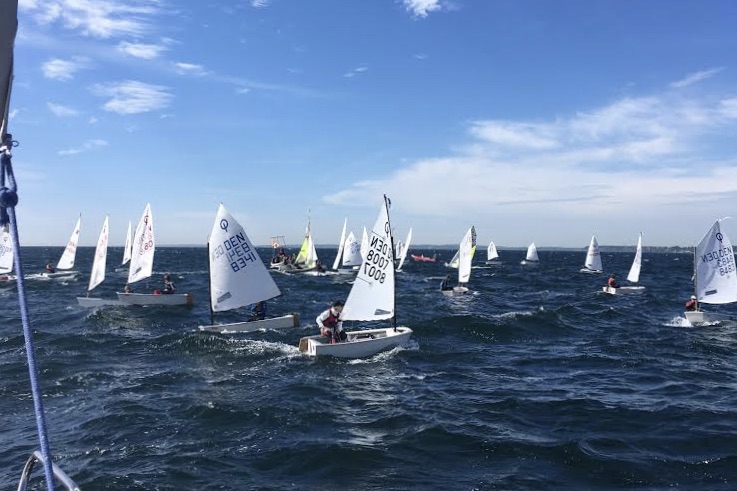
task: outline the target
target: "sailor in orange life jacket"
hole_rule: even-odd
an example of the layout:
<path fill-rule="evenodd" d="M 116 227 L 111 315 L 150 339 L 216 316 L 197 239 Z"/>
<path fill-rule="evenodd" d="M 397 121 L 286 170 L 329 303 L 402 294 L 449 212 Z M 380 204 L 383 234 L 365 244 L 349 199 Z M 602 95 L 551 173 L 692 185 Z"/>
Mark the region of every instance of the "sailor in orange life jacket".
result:
<path fill-rule="evenodd" d="M 616 278 L 616 274 L 612 273 L 614 274 L 611 274 L 608 280 L 608 287 L 613 288 L 619 288 L 620 286 L 617 282 L 615 278 Z"/>
<path fill-rule="evenodd" d="M 688 311 L 698 311 L 698 305 L 697 298 L 695 295 L 691 295 L 690 299 L 685 303 L 685 310 Z"/>
<path fill-rule="evenodd" d="M 340 319 L 340 315 L 343 309 L 344 303 L 338 300 L 333 303 L 332 307 L 321 313 L 316 319 L 317 324 L 320 329 L 321 334 L 331 338 L 331 344 L 347 340 L 347 334 L 343 331 L 342 322 Z"/>

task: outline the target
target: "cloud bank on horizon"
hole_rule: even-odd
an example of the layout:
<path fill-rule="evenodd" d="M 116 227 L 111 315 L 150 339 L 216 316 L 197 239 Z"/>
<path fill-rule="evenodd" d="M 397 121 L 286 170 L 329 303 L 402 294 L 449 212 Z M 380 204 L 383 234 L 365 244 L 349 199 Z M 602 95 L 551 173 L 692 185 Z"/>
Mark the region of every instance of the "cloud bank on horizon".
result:
<path fill-rule="evenodd" d="M 28 237 L 31 243 L 53 244 L 67 233 L 65 217 L 89 212 L 91 224 L 103 219 L 99 204 L 107 200 L 114 240 L 123 241 L 115 225 L 138 215 L 147 201 L 153 200 L 161 243 L 200 243 L 218 202 L 223 200 L 260 244 L 271 235 L 285 233 L 297 243 L 310 207 L 317 242 L 330 243 L 345 214 L 355 226 L 371 221 L 383 193 L 391 196 L 402 228 L 413 226 L 416 242 L 452 244 L 470 224 L 502 244 L 585 245 L 593 232 L 602 244 L 632 243 L 641 229 L 652 245 L 693 244 L 716 217 L 730 214 L 737 191 L 737 150 L 732 142 L 737 126 L 737 95 L 731 55 L 737 46 L 737 34 L 716 14 L 708 32 L 674 19 L 664 19 L 650 38 L 639 34 L 636 18 L 612 1 L 593 6 L 583 2 L 553 11 L 545 6 L 436 0 L 385 0 L 349 7 L 336 0 L 321 0 L 310 6 L 282 0 L 225 1 L 216 5 L 180 5 L 162 0 L 20 0 L 20 26 L 12 123 L 27 140 L 40 142 L 18 150 L 30 179 L 27 219 L 46 233 Z M 77 187 L 90 191 L 65 197 L 49 217 L 48 194 Z M 590 26 L 580 21 L 580 9 L 586 9 Z M 737 7 L 724 1 L 723 8 L 737 13 Z M 276 171 L 285 178 L 272 188 Z M 137 176 L 121 187 L 121 176 Z"/>

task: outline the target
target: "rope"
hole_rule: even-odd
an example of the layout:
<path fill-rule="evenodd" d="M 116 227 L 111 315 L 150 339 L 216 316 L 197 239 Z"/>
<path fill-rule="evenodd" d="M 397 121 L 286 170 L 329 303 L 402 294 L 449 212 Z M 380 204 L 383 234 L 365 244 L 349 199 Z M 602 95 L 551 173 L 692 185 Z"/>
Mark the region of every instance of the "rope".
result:
<path fill-rule="evenodd" d="M 20 244 L 15 209 L 18 202 L 17 187 L 12 167 L 10 147 L 18 145 L 12 139 L 12 135 L 6 134 L 0 150 L 0 226 L 8 226 L 13 241 L 14 255 L 14 266 L 17 277 L 17 286 L 20 311 L 25 343 L 38 435 L 42 454 L 44 459 L 43 466 L 48 491 L 54 491 L 54 478 L 51 455 L 47 432 L 35 357 L 35 350 L 28 313 L 22 265 Z M 7 181 L 9 187 L 6 187 L 6 177 Z"/>

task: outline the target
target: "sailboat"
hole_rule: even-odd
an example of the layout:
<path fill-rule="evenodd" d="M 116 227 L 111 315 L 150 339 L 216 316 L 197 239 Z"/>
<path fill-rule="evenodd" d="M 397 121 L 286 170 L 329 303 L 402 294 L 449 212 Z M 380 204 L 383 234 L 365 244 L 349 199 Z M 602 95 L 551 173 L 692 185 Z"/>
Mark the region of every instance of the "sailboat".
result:
<path fill-rule="evenodd" d="M 99 298 L 93 298 L 89 297 L 89 293 L 100 284 L 104 281 L 106 272 L 106 264 L 109 233 L 109 225 L 108 216 L 106 216 L 98 240 L 95 251 L 88 289 L 88 296 L 84 297 L 77 297 L 78 304 L 83 307 L 94 307 L 108 305 L 121 305 L 120 300 L 110 300 Z"/>
<path fill-rule="evenodd" d="M 716 220 L 710 229 L 696 247 L 694 257 L 694 287 L 695 295 L 699 304 L 727 304 L 737 302 L 737 270 L 733 250 L 730 240 L 721 230 L 721 220 Z M 729 319 L 729 317 L 721 314 L 705 312 L 699 309 L 695 311 L 686 311 L 685 316 L 691 325 L 707 324 Z"/>
<path fill-rule="evenodd" d="M 601 287 L 604 292 L 615 295 L 618 294 L 642 292 L 646 287 L 635 284 L 639 282 L 642 258 L 642 232 L 639 235 L 635 256 L 626 280 L 632 284 L 615 288 L 608 286 Z"/>
<path fill-rule="evenodd" d="M 520 264 L 525 265 L 535 265 L 539 263 L 539 259 L 537 250 L 536 246 L 533 241 L 528 247 L 526 257 Z"/>
<path fill-rule="evenodd" d="M 213 332 L 245 332 L 268 328 L 286 328 L 299 326 L 299 317 L 295 314 L 290 314 L 279 317 L 225 324 L 214 324 L 214 313 L 233 310 L 273 298 L 282 294 L 278 288 L 243 228 L 221 203 L 208 241 L 210 290 L 210 303 L 211 325 L 199 326 L 200 330 Z M 239 258 L 234 262 L 233 257 Z"/>
<path fill-rule="evenodd" d="M 452 288 L 441 288 L 441 292 L 447 296 L 454 296 L 467 294 L 469 290 L 467 286 L 470 279 L 472 261 L 476 247 L 476 232 L 473 225 L 464 236 L 460 244 L 458 253 L 459 257 L 458 266 L 458 285 Z"/>
<path fill-rule="evenodd" d="M 347 222 L 347 218 L 344 218 L 344 224 L 342 229 L 341 236 L 338 243 L 338 248 L 337 252 L 332 268 L 332 270 L 336 272 L 340 272 L 339 267 L 340 266 L 344 251 L 346 236 Z"/>
<path fill-rule="evenodd" d="M 411 244 L 412 234 L 412 227 L 409 230 L 400 255 L 398 261 L 397 271 L 402 271 L 402 267 L 406 259 L 410 244 Z"/>
<path fill-rule="evenodd" d="M 489 243 L 487 250 L 487 259 L 486 264 L 500 264 L 498 251 L 493 241 Z"/>
<path fill-rule="evenodd" d="M 116 272 L 125 270 L 124 266 L 129 262 L 132 256 L 132 234 L 131 236 L 132 229 L 132 225 L 130 221 L 129 221 L 125 240 L 123 257 L 120 266 L 115 269 Z"/>
<path fill-rule="evenodd" d="M 131 258 L 128 279 L 128 285 L 150 277 L 153 271 L 153 263 L 155 248 L 153 221 L 150 204 L 147 204 L 135 231 L 133 239 L 133 253 Z M 138 305 L 192 305 L 193 301 L 191 294 L 166 294 L 156 293 L 152 294 L 117 292 L 118 299 L 125 304 Z"/>
<path fill-rule="evenodd" d="M 317 271 L 318 269 L 319 261 L 311 233 L 311 225 L 309 217 L 308 219 L 308 223 L 302 245 L 293 264 L 288 268 L 280 271 L 288 273 L 304 273 L 309 272 L 315 274 L 324 274 L 324 272 Z"/>
<path fill-rule="evenodd" d="M 395 304 L 395 287 L 394 250 L 389 215 L 389 199 L 385 197 L 370 236 L 368 249 L 340 316 L 342 321 L 367 321 L 392 320 L 393 327 L 356 331 L 347 331 L 347 341 L 332 344 L 329 337 L 319 335 L 303 337 L 299 343 L 299 350 L 311 356 L 331 356 L 339 358 L 357 358 L 366 357 L 382 351 L 407 344 L 412 333 L 410 328 L 396 325 Z"/>
<path fill-rule="evenodd" d="M 586 273 L 602 273 L 603 271 L 602 261 L 598 243 L 595 235 L 593 235 L 588 248 L 584 266 L 580 271 Z"/>
<path fill-rule="evenodd" d="M 450 261 L 445 263 L 445 266 L 448 267 L 456 269 L 459 267 L 460 257 L 460 250 L 458 250 L 454 255 Z"/>
<path fill-rule="evenodd" d="M 17 278 L 11 274 L 13 270 L 14 252 L 13 242 L 11 234 L 9 232 L 8 227 L 2 227 L 0 230 L 0 282 L 7 282 L 15 280 Z"/>
<path fill-rule="evenodd" d="M 79 273 L 78 271 L 73 271 L 76 255 L 81 223 L 81 214 L 77 221 L 70 238 L 60 259 L 57 264 L 55 272 L 45 272 L 40 274 L 41 277 L 46 278 L 56 278 L 73 276 Z"/>

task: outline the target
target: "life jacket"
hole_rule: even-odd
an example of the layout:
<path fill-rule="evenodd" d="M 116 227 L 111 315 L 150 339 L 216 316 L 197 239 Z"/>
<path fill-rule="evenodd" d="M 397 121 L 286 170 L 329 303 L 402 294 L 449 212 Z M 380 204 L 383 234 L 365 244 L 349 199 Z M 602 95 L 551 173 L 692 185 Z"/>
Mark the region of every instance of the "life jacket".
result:
<path fill-rule="evenodd" d="M 689 311 L 692 311 L 696 309 L 697 302 L 695 301 L 697 300 L 689 299 L 685 304 L 685 309 Z"/>
<path fill-rule="evenodd" d="M 339 313 L 336 317 L 331 307 L 329 316 L 323 321 L 323 326 L 326 327 L 333 329 L 337 327 L 337 323 L 340 321 L 339 317 Z"/>
<path fill-rule="evenodd" d="M 615 278 L 611 277 L 608 280 L 608 286 L 614 288 L 616 288 L 616 282 Z"/>

